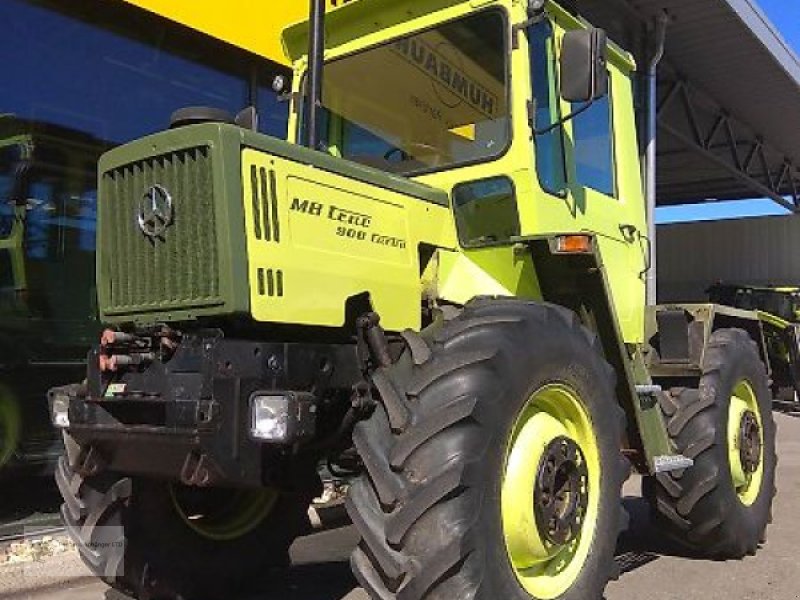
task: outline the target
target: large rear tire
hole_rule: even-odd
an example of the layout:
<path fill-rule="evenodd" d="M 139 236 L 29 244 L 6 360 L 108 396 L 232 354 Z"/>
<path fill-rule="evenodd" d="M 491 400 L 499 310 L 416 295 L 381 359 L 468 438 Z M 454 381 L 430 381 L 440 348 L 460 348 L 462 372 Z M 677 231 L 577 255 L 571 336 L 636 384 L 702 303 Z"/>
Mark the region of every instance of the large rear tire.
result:
<path fill-rule="evenodd" d="M 694 460 L 694 466 L 686 470 L 661 474 L 645 481 L 645 495 L 650 501 L 656 520 L 672 537 L 692 550 L 715 559 L 739 558 L 755 553 L 765 536 L 775 492 L 775 471 L 776 467 L 775 426 L 771 410 L 772 402 L 767 374 L 756 344 L 746 331 L 735 329 L 722 329 L 713 333 L 705 353 L 702 377 L 698 389 L 675 389 L 670 391 L 662 404 L 670 433 L 680 453 Z"/>
<path fill-rule="evenodd" d="M 278 494 L 267 491 L 193 490 L 162 482 L 107 473 L 88 478 L 82 477 L 71 469 L 65 456 L 61 458 L 55 478 L 64 498 L 62 518 L 84 561 L 91 570 L 115 589 L 136 598 L 199 600 L 229 598 L 257 589 L 289 568 L 288 548 L 295 538 L 309 531 L 307 509 L 317 490 L 294 494 Z"/>
<path fill-rule="evenodd" d="M 354 440 L 367 471 L 351 488 L 346 507 L 363 538 L 350 560 L 356 577 L 372 598 L 383 600 L 531 600 L 581 600 L 600 597 L 612 573 L 616 540 L 625 522 L 620 495 L 627 468 L 620 452 L 624 416 L 615 399 L 614 373 L 601 354 L 597 339 L 581 326 L 575 314 L 560 307 L 523 301 L 486 299 L 470 302 L 461 314 L 436 331 L 405 335 L 407 349 L 394 365 L 376 370 L 372 379 L 383 400 L 372 416 L 355 427 Z"/>

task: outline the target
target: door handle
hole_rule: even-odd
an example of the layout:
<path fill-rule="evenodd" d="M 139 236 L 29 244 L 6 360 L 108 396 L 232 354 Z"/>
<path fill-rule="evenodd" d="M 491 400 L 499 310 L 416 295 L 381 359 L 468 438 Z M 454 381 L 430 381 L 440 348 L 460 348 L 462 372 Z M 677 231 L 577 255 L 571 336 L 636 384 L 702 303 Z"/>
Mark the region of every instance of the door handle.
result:
<path fill-rule="evenodd" d="M 619 228 L 626 242 L 630 244 L 638 242 L 644 258 L 644 267 L 638 276 L 643 277 L 652 269 L 652 258 L 651 254 L 652 248 L 652 242 L 649 237 L 641 232 L 635 225 L 629 224 L 621 224 Z"/>
<path fill-rule="evenodd" d="M 640 245 L 644 254 L 644 268 L 640 273 L 640 277 L 644 278 L 651 269 L 652 267 L 652 242 L 650 238 L 638 231 Z"/>

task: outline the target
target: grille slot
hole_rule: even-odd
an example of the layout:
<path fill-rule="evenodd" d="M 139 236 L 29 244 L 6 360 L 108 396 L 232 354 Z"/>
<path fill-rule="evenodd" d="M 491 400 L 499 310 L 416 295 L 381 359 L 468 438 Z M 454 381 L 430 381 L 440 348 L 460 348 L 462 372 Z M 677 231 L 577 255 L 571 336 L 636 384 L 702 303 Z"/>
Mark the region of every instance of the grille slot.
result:
<path fill-rule="evenodd" d="M 279 269 L 275 270 L 271 269 L 258 268 L 257 272 L 258 288 L 259 295 L 263 296 L 278 297 L 283 297 L 284 293 L 284 280 L 283 271 Z"/>
<path fill-rule="evenodd" d="M 103 175 L 99 218 L 102 240 L 101 250 L 108 303 L 106 313 L 119 314 L 211 306 L 223 303 L 220 293 L 219 263 L 211 151 L 208 147 L 195 147 L 143 160 L 114 169 Z M 164 186 L 173 200 L 174 220 L 161 238 L 149 238 L 140 230 L 137 220 L 141 202 L 150 187 L 156 185 Z"/>
<path fill-rule="evenodd" d="M 264 224 L 264 238 L 267 242 L 271 240 L 271 234 L 270 213 L 269 206 L 270 200 L 267 189 L 267 183 L 266 172 L 264 168 L 261 167 L 259 177 L 260 181 L 261 203 L 261 208 Z"/>
<path fill-rule="evenodd" d="M 253 165 L 251 169 L 251 185 L 254 237 L 259 240 L 280 242 L 280 226 L 278 210 L 277 179 L 275 171 Z"/>
<path fill-rule="evenodd" d="M 270 170 L 269 173 L 270 193 L 271 205 L 271 213 L 273 228 L 273 237 L 275 242 L 280 242 L 280 225 L 278 213 L 278 200 L 276 174 L 274 170 Z"/>
<path fill-rule="evenodd" d="M 257 168 L 254 164 L 251 168 L 251 190 L 252 200 L 254 236 L 258 239 L 262 239 L 261 210 L 261 206 L 259 200 L 259 176 Z"/>

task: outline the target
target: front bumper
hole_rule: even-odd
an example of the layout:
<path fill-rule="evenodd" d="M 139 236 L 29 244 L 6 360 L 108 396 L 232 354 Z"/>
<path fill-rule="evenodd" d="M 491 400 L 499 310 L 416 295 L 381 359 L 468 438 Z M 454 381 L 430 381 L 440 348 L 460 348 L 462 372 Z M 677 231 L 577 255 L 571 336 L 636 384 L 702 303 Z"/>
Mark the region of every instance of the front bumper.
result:
<path fill-rule="evenodd" d="M 187 485 L 249 487 L 280 484 L 291 478 L 292 464 L 297 450 L 314 437 L 307 418 L 317 407 L 310 407 L 330 389 L 349 390 L 358 379 L 355 347 L 348 345 L 269 343 L 225 339 L 218 336 L 185 337 L 168 362 L 155 361 L 148 366 L 109 376 L 99 371 L 101 348 L 96 348 L 90 354 L 88 379 L 85 385 L 53 389 L 50 393 L 51 411 L 55 403 L 68 403 L 68 434 L 82 447 L 75 468 L 88 473 L 109 470 L 135 475 L 181 481 Z M 306 419 L 292 428 L 293 436 L 280 444 L 265 443 L 251 436 L 251 399 L 255 393 L 291 393 L 304 402 L 304 410 L 296 413 Z"/>

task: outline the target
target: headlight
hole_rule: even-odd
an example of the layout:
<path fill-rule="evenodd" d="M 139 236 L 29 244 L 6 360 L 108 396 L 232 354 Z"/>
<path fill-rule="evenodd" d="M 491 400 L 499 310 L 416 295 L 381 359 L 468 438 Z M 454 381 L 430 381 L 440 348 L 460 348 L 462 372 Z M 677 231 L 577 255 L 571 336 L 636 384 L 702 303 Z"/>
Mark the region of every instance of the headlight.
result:
<path fill-rule="evenodd" d="M 266 441 L 279 442 L 287 442 L 289 435 L 289 418 L 290 402 L 288 396 L 264 395 L 254 395 L 251 400 L 251 434 L 254 438 Z"/>
<path fill-rule="evenodd" d="M 265 442 L 284 444 L 289 444 L 313 437 L 315 430 L 316 407 L 315 398 L 310 394 L 290 392 L 279 394 L 272 392 L 256 392 L 250 398 L 250 434 L 252 438 Z"/>
<path fill-rule="evenodd" d="M 70 398 L 66 395 L 57 394 L 53 398 L 51 404 L 51 417 L 53 425 L 57 428 L 62 429 L 68 428 L 70 425 L 69 414 Z"/>

